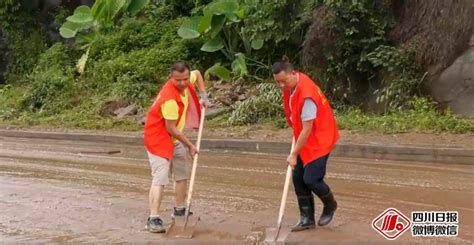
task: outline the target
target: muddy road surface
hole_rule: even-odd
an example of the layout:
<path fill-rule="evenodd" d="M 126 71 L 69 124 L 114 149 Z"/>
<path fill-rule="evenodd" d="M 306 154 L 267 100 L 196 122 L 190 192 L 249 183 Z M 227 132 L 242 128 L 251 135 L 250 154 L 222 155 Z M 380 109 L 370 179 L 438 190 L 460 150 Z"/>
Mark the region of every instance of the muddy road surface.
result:
<path fill-rule="evenodd" d="M 193 202 L 193 211 L 201 217 L 193 240 L 170 240 L 159 234 L 150 234 L 144 228 L 147 215 L 148 191 L 151 175 L 143 146 L 132 145 L 0 137 L 0 241 L 7 242 L 140 242 L 208 244 L 212 242 L 254 244 L 262 239 L 264 227 L 275 227 L 286 169 L 284 163 L 286 155 L 268 155 L 201 151 Z M 384 243 L 388 241 L 371 228 L 372 220 L 389 207 L 393 207 L 410 217 L 411 211 L 429 211 L 434 210 L 459 212 L 459 233 L 458 237 L 430 238 L 413 237 L 409 230 L 398 238 L 396 242 L 421 243 L 459 243 L 472 244 L 474 240 L 474 165 L 438 164 L 340 158 L 329 159 L 327 181 L 334 191 L 339 207 L 331 224 L 326 227 L 319 227 L 313 230 L 289 234 L 287 244 L 368 243 Z M 285 227 L 297 223 L 298 215 L 295 195 L 291 187 L 284 222 Z M 173 185 L 167 187 L 161 214 L 166 224 L 170 224 L 170 216 L 173 205 Z M 110 155 L 90 152 L 120 150 L 119 154 Z M 322 207 L 320 201 L 316 198 L 316 216 L 320 214 Z"/>

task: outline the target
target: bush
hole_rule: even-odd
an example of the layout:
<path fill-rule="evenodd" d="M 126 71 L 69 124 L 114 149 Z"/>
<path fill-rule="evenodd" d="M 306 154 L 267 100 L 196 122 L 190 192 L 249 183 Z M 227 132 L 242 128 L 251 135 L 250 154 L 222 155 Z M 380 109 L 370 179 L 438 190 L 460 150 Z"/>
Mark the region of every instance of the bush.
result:
<path fill-rule="evenodd" d="M 155 23 L 133 18 L 125 19 L 120 27 L 116 27 L 108 34 L 99 36 L 99 39 L 91 48 L 89 59 L 94 60 L 104 60 L 114 58 L 115 55 L 122 53 L 127 53 L 135 50 L 139 50 L 145 48 L 149 48 L 156 45 L 157 43 L 164 42 L 172 43 L 173 39 L 176 35 L 176 30 L 178 27 L 178 23 L 168 22 Z"/>
<path fill-rule="evenodd" d="M 8 46 L 9 52 L 7 57 L 8 61 L 7 70 L 5 74 L 6 81 L 9 83 L 18 82 L 24 82 L 25 75 L 29 74 L 33 69 L 41 53 L 42 53 L 47 49 L 46 40 L 42 33 L 39 31 L 35 31 L 30 34 L 13 33 L 9 34 L 8 41 Z"/>
<path fill-rule="evenodd" d="M 33 85 L 30 92 L 25 97 L 22 102 L 23 108 L 27 109 L 31 111 L 35 111 L 39 109 L 51 112 L 52 113 L 60 112 L 66 109 L 70 109 L 72 105 L 69 102 L 75 97 L 73 93 L 76 92 L 74 78 L 73 74 L 74 72 L 72 67 L 63 68 L 53 67 L 43 72 L 31 76 L 33 81 Z"/>
<path fill-rule="evenodd" d="M 386 108 L 397 109 L 399 110 L 410 105 L 406 102 L 409 102 L 411 97 L 419 94 L 422 77 L 420 78 L 421 70 L 414 62 L 415 53 L 414 46 L 408 49 L 404 50 L 389 46 L 384 46 L 382 45 L 367 55 L 368 60 L 376 67 L 381 67 L 380 72 L 382 75 L 382 88 L 374 91 L 377 96 L 377 103 L 385 103 Z"/>
<path fill-rule="evenodd" d="M 164 22 L 157 24 L 133 18 L 124 19 L 123 25 L 116 28 L 115 32 L 103 35 L 100 41 L 95 43 L 92 47 L 88 63 L 84 73 L 81 77 L 76 73 L 74 67 L 76 62 L 83 52 L 79 50 L 74 50 L 61 43 L 56 43 L 39 56 L 28 75 L 23 75 L 25 81 L 29 81 L 27 91 L 21 100 L 19 109 L 39 114 L 44 120 L 58 114 L 58 119 L 64 122 L 69 120 L 72 125 L 75 120 L 83 122 L 93 121 L 105 100 L 121 98 L 144 109 L 156 94 L 159 84 L 167 80 L 170 64 L 179 59 L 187 59 L 188 52 L 184 41 L 177 37 L 176 30 L 180 20 Z M 12 118 L 15 114 L 22 118 L 31 115 L 15 113 L 2 109 L 2 118 Z M 80 120 L 76 117 L 89 118 Z"/>
<path fill-rule="evenodd" d="M 179 21 L 166 22 L 159 24 L 151 23 L 147 23 L 142 20 L 131 19 L 125 21 L 123 26 L 117 32 L 104 36 L 91 50 L 91 55 L 88 66 L 84 75 L 84 82 L 93 89 L 96 89 L 111 97 L 120 97 L 125 98 L 131 102 L 143 107 L 147 104 L 152 97 L 157 93 L 158 85 L 166 81 L 169 73 L 169 66 L 177 60 L 188 58 L 188 50 L 184 41 L 177 37 L 176 30 Z"/>
<path fill-rule="evenodd" d="M 0 120 L 9 120 L 15 118 L 18 111 L 18 105 L 21 99 L 21 96 L 25 89 L 24 87 L 19 85 L 13 86 L 10 83 L 5 85 L 0 85 Z"/>
<path fill-rule="evenodd" d="M 270 119 L 274 118 L 277 119 L 284 117 L 283 108 L 282 96 L 281 91 L 275 84 L 271 83 L 262 83 L 257 85 L 258 96 L 251 97 L 240 104 L 234 106 L 233 110 L 228 120 L 228 125 L 244 125 L 261 122 L 261 120 Z"/>
<path fill-rule="evenodd" d="M 54 67 L 62 68 L 63 67 L 70 67 L 74 65 L 74 60 L 80 55 L 67 46 L 61 43 L 56 43 L 53 45 L 43 53 L 39 57 L 33 68 L 32 73 L 28 76 L 33 76 L 46 71 Z"/>
<path fill-rule="evenodd" d="M 74 97 L 72 93 L 76 92 L 75 87 L 74 73 L 72 59 L 73 61 L 73 52 L 60 43 L 57 43 L 50 48 L 44 53 L 40 57 L 37 64 L 30 75 L 26 76 L 26 78 L 32 86 L 30 91 L 25 96 L 22 101 L 23 108 L 34 111 L 39 109 L 54 112 L 58 112 L 69 107 L 67 106 L 68 102 Z"/>
<path fill-rule="evenodd" d="M 118 54 L 113 58 L 105 60 L 103 59 L 91 63 L 88 70 L 86 70 L 85 79 L 92 84 L 97 84 L 98 86 L 111 84 L 121 80 L 125 76 L 129 77 L 128 81 L 133 82 L 153 82 L 157 80 L 162 80 L 166 79 L 169 73 L 169 66 L 178 59 L 186 58 L 187 53 L 185 47 L 182 45 L 177 44 L 172 46 L 168 45 L 159 44 L 154 47 Z"/>

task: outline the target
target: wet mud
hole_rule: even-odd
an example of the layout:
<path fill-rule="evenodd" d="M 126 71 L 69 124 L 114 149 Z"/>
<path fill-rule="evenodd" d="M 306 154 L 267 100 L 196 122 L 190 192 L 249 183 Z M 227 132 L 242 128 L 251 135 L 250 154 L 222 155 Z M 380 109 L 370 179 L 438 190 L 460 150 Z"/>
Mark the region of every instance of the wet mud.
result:
<path fill-rule="evenodd" d="M 151 177 L 145 151 L 141 146 L 58 140 L 0 138 L 0 241 L 9 242 L 123 242 L 198 243 L 222 242 L 254 244 L 263 239 L 265 227 L 275 227 L 286 168 L 284 162 L 286 155 L 268 155 L 241 153 L 201 152 L 194 195 L 193 210 L 201 219 L 192 240 L 170 240 L 159 234 L 150 234 L 144 228 L 147 216 L 148 190 Z M 422 243 L 462 243 L 471 244 L 474 240 L 474 165 L 439 164 L 387 161 L 367 159 L 329 158 L 326 180 L 333 190 L 339 205 L 335 218 L 330 225 L 312 230 L 289 234 L 287 244 L 368 243 L 383 243 L 388 241 L 371 228 L 372 220 L 387 208 L 394 207 L 408 216 L 414 211 L 446 210 L 459 212 L 459 236 L 451 238 L 416 238 L 408 231 L 396 241 Z M 290 226 L 297 222 L 298 214 L 295 195 L 291 189 L 283 225 Z M 170 224 L 170 216 L 173 205 L 173 185 L 166 188 L 161 214 L 166 224 Z M 120 150 L 120 154 L 81 154 L 81 152 L 115 151 Z M 320 201 L 316 199 L 316 216 L 323 210 Z"/>

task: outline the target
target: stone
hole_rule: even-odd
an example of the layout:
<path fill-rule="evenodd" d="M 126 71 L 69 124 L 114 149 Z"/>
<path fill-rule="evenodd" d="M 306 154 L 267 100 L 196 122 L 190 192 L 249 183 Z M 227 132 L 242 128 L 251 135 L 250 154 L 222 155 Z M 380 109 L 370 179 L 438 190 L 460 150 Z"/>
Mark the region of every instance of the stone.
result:
<path fill-rule="evenodd" d="M 449 108 L 454 113 L 469 118 L 474 118 L 474 34 L 471 38 L 470 47 L 462 54 L 446 69 L 437 77 L 431 79 L 427 84 L 428 89 L 433 98 L 439 103 L 442 108 Z"/>
<path fill-rule="evenodd" d="M 135 105 L 130 105 L 124 108 L 120 108 L 113 112 L 117 115 L 118 118 L 124 118 L 125 116 L 129 116 L 137 114 L 138 110 Z"/>
<path fill-rule="evenodd" d="M 101 116 L 116 116 L 115 111 L 116 111 L 121 108 L 129 106 L 128 105 L 128 104 L 125 100 L 121 99 L 116 99 L 118 100 L 112 100 L 104 102 L 104 104 L 102 105 L 100 110 L 99 113 Z"/>

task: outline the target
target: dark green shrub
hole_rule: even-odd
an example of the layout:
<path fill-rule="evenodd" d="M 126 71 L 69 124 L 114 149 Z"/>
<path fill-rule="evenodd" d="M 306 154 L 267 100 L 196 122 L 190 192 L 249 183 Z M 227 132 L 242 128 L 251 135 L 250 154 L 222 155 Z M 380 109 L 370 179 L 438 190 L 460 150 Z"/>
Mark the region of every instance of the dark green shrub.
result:
<path fill-rule="evenodd" d="M 76 83 L 74 76 L 73 62 L 74 58 L 74 52 L 61 43 L 57 43 L 40 55 L 37 64 L 31 73 L 25 78 L 31 86 L 31 90 L 26 94 L 22 101 L 23 107 L 33 111 L 35 111 L 39 109 L 48 111 L 48 110 L 57 112 L 69 107 L 68 106 L 69 102 L 73 97 L 73 93 L 77 92 L 75 89 Z"/>

